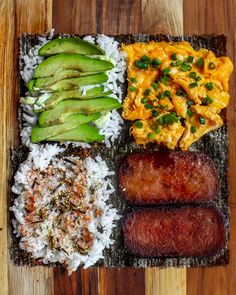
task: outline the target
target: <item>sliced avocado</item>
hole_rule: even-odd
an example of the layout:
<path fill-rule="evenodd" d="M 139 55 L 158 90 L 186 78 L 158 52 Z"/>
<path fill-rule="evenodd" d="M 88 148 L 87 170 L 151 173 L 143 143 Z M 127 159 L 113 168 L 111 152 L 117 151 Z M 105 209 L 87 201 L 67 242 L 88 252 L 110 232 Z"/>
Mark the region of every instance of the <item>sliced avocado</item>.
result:
<path fill-rule="evenodd" d="M 103 141 L 105 138 L 105 136 L 99 134 L 99 130 L 96 127 L 85 124 L 83 125 L 81 125 L 74 129 L 60 134 L 56 136 L 51 137 L 46 140 L 51 141 L 79 141 L 86 142 Z"/>
<path fill-rule="evenodd" d="M 40 47 L 39 54 L 41 56 L 47 56 L 56 54 L 61 53 L 75 53 L 85 55 L 102 55 L 106 53 L 99 47 L 87 41 L 81 39 L 77 37 L 70 37 L 68 38 L 61 38 L 55 39 L 46 44 L 41 48 Z"/>
<path fill-rule="evenodd" d="M 82 72 L 104 72 L 112 69 L 115 66 L 111 62 L 104 60 L 93 58 L 78 54 L 68 53 L 63 53 L 52 56 L 50 56 L 37 66 L 34 73 L 34 78 L 44 77 L 48 77 L 54 75 L 59 69 L 63 69 L 63 70 L 67 69 L 78 70 Z"/>
<path fill-rule="evenodd" d="M 45 110 L 50 109 L 54 107 L 60 102 L 63 100 L 68 99 L 79 99 L 83 100 L 87 99 L 96 98 L 104 96 L 106 96 L 112 93 L 112 91 L 110 91 L 104 92 L 104 87 L 102 84 L 101 86 L 90 89 L 86 91 L 79 89 L 67 91 L 62 91 L 49 93 L 45 93 L 41 95 L 40 95 L 38 99 L 34 105 L 34 112 L 41 112 Z"/>
<path fill-rule="evenodd" d="M 94 113 L 92 114 L 87 115 L 85 114 L 75 114 L 69 115 L 69 116 L 65 118 L 64 122 L 74 122 L 80 125 L 87 123 L 92 122 L 98 119 L 102 116 L 102 113 Z"/>
<path fill-rule="evenodd" d="M 74 114 L 69 116 L 65 119 L 65 123 L 57 125 L 55 125 L 47 127 L 41 127 L 37 125 L 36 125 L 32 128 L 31 139 L 32 142 L 38 142 L 43 141 L 49 138 L 50 137 L 55 136 L 60 134 L 78 127 L 80 125 L 91 122 L 101 117 L 103 115 L 100 113 L 96 113 L 88 115 L 80 114 Z"/>
<path fill-rule="evenodd" d="M 51 126 L 43 128 L 38 126 L 37 125 L 32 128 L 31 138 L 31 142 L 34 142 L 32 143 L 43 141 L 49 138 L 50 137 L 55 136 L 75 128 L 78 127 L 79 124 L 75 122 L 65 122 L 67 123 Z"/>
<path fill-rule="evenodd" d="M 31 92 L 35 91 L 34 90 L 35 79 L 31 79 L 28 83 L 27 86 L 29 91 Z"/>
<path fill-rule="evenodd" d="M 89 114 L 94 113 L 106 111 L 119 108 L 121 107 L 121 103 L 119 103 L 116 99 L 109 97 L 104 97 L 100 98 L 96 98 L 88 100 L 83 101 L 73 100 L 65 100 L 57 104 L 55 108 L 42 112 L 39 117 L 39 124 L 41 127 L 45 127 L 58 124 L 63 123 L 69 115 L 81 113 Z"/>
<path fill-rule="evenodd" d="M 57 82 L 51 85 L 41 88 L 41 90 L 53 91 L 63 91 L 77 89 L 82 86 L 90 85 L 94 85 L 103 83 L 107 81 L 109 79 L 108 78 L 107 74 L 103 73 L 98 73 L 100 74 L 91 75 L 82 77 L 65 79 Z"/>
<path fill-rule="evenodd" d="M 89 75 L 91 75 L 99 73 L 100 72 L 81 72 L 77 70 L 63 70 L 56 72 L 53 76 L 44 78 L 38 78 L 35 80 L 34 87 L 39 88 L 41 88 L 54 84 L 54 83 L 64 79 L 70 78 L 81 77 Z"/>

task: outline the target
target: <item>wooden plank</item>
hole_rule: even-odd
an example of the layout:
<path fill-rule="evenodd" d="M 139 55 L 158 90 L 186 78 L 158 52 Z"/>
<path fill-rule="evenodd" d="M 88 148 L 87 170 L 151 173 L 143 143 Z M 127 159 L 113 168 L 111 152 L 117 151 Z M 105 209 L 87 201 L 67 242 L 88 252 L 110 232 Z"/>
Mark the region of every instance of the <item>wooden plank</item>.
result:
<path fill-rule="evenodd" d="M 141 0 L 122 0 L 118 1 L 114 0 L 100 0 L 96 1 L 92 0 L 70 1 L 62 0 L 54 0 L 53 11 L 53 25 L 56 29 L 56 32 L 74 33 L 83 34 L 90 34 L 101 33 L 108 34 L 135 33 L 140 32 L 141 18 Z"/>
<path fill-rule="evenodd" d="M 162 33 L 176 35 L 183 35 L 183 0 L 171 0 L 167 1 L 159 0 L 142 0 L 142 33 Z"/>
<path fill-rule="evenodd" d="M 9 111 L 8 104 L 13 102 L 12 100 L 11 91 L 8 91 L 8 88 L 12 89 L 12 79 L 13 55 L 12 53 L 14 49 L 14 22 L 11 21 L 14 14 L 13 4 L 12 1 L 1 1 L 0 6 L 0 13 L 1 17 L 0 28 L 0 92 L 1 99 L 0 110 L 1 115 L 0 118 L 0 165 L 1 169 L 0 180 L 0 248 L 0 259 L 1 263 L 0 272 L 0 294 L 9 294 L 8 281 L 9 268 L 8 265 L 8 248 L 7 203 L 7 197 L 8 189 L 7 184 L 9 169 L 9 144 L 10 139 L 8 133 L 12 134 L 12 122 L 8 122 Z M 12 71 L 7 73 L 7 66 Z M 9 124 L 9 130 L 5 127 Z M 8 22 L 8 26 L 4 25 Z"/>
<path fill-rule="evenodd" d="M 235 83 L 236 75 L 234 70 L 231 80 L 230 87 L 231 99 L 230 104 L 227 110 L 227 117 L 229 137 L 229 168 L 230 190 L 231 223 L 230 248 L 231 252 L 230 263 L 227 267 L 221 267 L 206 269 L 192 269 L 187 271 L 187 294 L 192 295 L 216 295 L 235 294 L 236 288 L 235 271 L 236 257 L 235 253 L 236 245 L 236 235 L 235 231 L 236 223 L 236 184 L 235 180 L 236 176 L 236 139 L 235 135 L 236 121 L 236 112 L 235 107 L 236 101 L 234 96 L 236 89 Z M 213 34 L 226 34 L 228 38 L 228 53 L 234 64 L 235 64 L 236 44 L 235 31 L 236 33 L 236 20 L 235 22 L 236 9 L 234 1 L 214 0 L 192 0 L 190 1 L 184 0 L 184 34 L 202 34 L 206 33 Z"/>
<path fill-rule="evenodd" d="M 145 295 L 152 295 L 156 294 L 161 295 L 185 295 L 186 293 L 186 270 L 184 269 L 180 270 L 180 269 L 177 270 L 173 268 L 164 269 L 156 268 L 150 269 L 152 268 L 148 268 L 145 272 L 146 274 Z"/>
<path fill-rule="evenodd" d="M 145 294 L 144 274 L 143 270 L 132 268 L 126 268 L 112 269 L 108 270 L 102 267 L 99 272 L 99 294 L 106 295 L 110 295 L 112 289 L 112 295 L 134 295 L 138 294 L 140 295 Z"/>
<path fill-rule="evenodd" d="M 18 37 L 21 32 L 35 32 L 42 33 L 47 29 L 51 27 L 51 0 L 44 1 L 44 0 L 37 1 L 23 0 L 14 1 L 10 0 L 6 0 L 0 2 L 0 14 L 2 18 L 0 26 L 0 67 L 1 71 L 0 82 L 0 87 L 1 101 L 0 110 L 1 114 L 0 119 L 0 164 L 1 168 L 0 183 L 0 259 L 1 263 L 0 274 L 0 294 L 21 295 L 42 294 L 49 295 L 52 291 L 52 271 L 47 268 L 37 268 L 31 269 L 24 267 L 16 267 L 9 259 L 9 245 L 10 239 L 8 236 L 8 206 L 7 197 L 9 192 L 8 181 L 10 174 L 10 149 L 18 143 L 18 124 L 17 120 L 18 96 L 17 76 L 18 60 Z"/>
<path fill-rule="evenodd" d="M 175 35 L 183 35 L 183 1 L 181 0 L 161 1 L 163 0 L 142 0 L 142 33 L 163 33 Z M 151 269 L 145 269 L 145 280 L 146 290 L 145 294 L 152 295 L 165 295 L 172 294 L 179 295 L 186 294 L 186 269 L 180 269 L 172 268 L 164 269 L 155 268 Z"/>

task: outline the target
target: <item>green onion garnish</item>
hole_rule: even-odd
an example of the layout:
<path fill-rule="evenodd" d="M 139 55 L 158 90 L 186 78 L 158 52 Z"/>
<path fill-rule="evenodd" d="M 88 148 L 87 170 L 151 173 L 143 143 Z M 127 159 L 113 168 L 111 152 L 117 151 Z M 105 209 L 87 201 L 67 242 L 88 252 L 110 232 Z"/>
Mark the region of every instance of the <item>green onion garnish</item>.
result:
<path fill-rule="evenodd" d="M 158 89 L 158 83 L 157 82 L 153 82 L 152 85 L 153 89 L 156 90 Z"/>
<path fill-rule="evenodd" d="M 198 68 L 202 68 L 204 66 L 204 62 L 203 58 L 199 58 L 196 64 L 196 65 Z"/>
<path fill-rule="evenodd" d="M 165 98 L 165 95 L 162 93 L 158 93 L 158 94 L 157 98 L 161 100 Z"/>
<path fill-rule="evenodd" d="M 136 60 L 135 65 L 137 68 L 145 70 L 148 69 L 148 64 L 141 61 L 137 61 Z"/>
<path fill-rule="evenodd" d="M 190 78 L 195 78 L 197 75 L 197 73 L 195 72 L 190 72 L 189 75 Z"/>
<path fill-rule="evenodd" d="M 155 117 L 159 116 L 158 115 L 158 111 L 157 110 L 153 110 L 152 112 L 152 116 Z"/>
<path fill-rule="evenodd" d="M 148 137 L 149 140 L 153 139 L 154 137 L 153 133 L 148 133 L 147 137 Z"/>
<path fill-rule="evenodd" d="M 148 102 L 148 98 L 144 97 L 141 99 L 141 103 L 143 103 L 143 104 Z"/>
<path fill-rule="evenodd" d="M 208 65 L 208 69 L 213 70 L 216 68 L 215 64 L 212 62 L 211 61 Z"/>
<path fill-rule="evenodd" d="M 137 81 L 137 79 L 135 78 L 131 78 L 131 82 L 134 83 L 138 82 Z"/>
<path fill-rule="evenodd" d="M 194 57 L 192 56 L 188 56 L 187 61 L 189 63 L 193 63 Z"/>
<path fill-rule="evenodd" d="M 147 103 L 143 106 L 147 109 L 152 109 L 153 108 L 151 104 Z"/>
<path fill-rule="evenodd" d="M 129 90 L 132 92 L 136 91 L 136 87 L 135 86 L 131 86 L 130 85 Z"/>
<path fill-rule="evenodd" d="M 138 128 L 142 128 L 143 127 L 143 123 L 141 121 L 137 121 L 133 124 Z"/>
<path fill-rule="evenodd" d="M 200 124 L 205 125 L 206 121 L 206 119 L 202 117 L 199 117 L 199 120 Z"/>
<path fill-rule="evenodd" d="M 198 85 L 198 83 L 196 82 L 191 83 L 189 84 L 189 88 L 192 88 L 190 89 L 197 87 Z"/>
<path fill-rule="evenodd" d="M 146 89 L 144 93 L 145 96 L 146 94 L 146 96 L 150 95 L 150 89 Z"/>
<path fill-rule="evenodd" d="M 190 117 L 192 117 L 193 113 L 190 109 L 187 109 L 187 115 Z"/>
<path fill-rule="evenodd" d="M 209 82 L 205 84 L 206 88 L 210 91 L 214 89 L 214 85 L 210 82 Z"/>
<path fill-rule="evenodd" d="M 170 99 L 171 95 L 171 92 L 169 90 L 165 90 L 164 92 L 164 96 L 169 97 Z"/>
<path fill-rule="evenodd" d="M 190 129 L 191 133 L 194 133 L 192 134 L 196 133 L 197 130 L 195 126 L 192 126 Z"/>
<path fill-rule="evenodd" d="M 172 58 L 170 59 L 176 61 L 177 60 L 177 56 L 176 53 L 172 53 L 170 58 Z"/>

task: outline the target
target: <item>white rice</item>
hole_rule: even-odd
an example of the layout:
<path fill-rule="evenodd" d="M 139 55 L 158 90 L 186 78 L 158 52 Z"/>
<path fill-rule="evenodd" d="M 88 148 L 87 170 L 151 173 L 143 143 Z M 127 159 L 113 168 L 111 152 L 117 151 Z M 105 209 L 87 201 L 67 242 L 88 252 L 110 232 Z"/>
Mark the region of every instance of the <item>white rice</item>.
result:
<path fill-rule="evenodd" d="M 113 93 L 112 97 L 116 98 L 120 103 L 122 100 L 122 84 L 125 82 L 124 77 L 126 66 L 125 57 L 125 53 L 119 51 L 119 43 L 114 38 L 103 35 L 97 35 L 96 37 L 88 36 L 84 37 L 84 40 L 94 44 L 95 43 L 99 45 L 105 52 L 107 57 L 111 59 L 115 65 L 115 66 L 112 70 L 108 72 L 108 81 L 104 83 L 105 91 L 111 90 Z M 27 53 L 27 48 L 21 47 L 21 58 L 24 64 L 23 68 L 20 72 L 22 78 L 26 84 L 27 84 L 32 77 L 36 66 L 43 61 L 43 58 L 38 55 L 39 48 L 50 41 L 53 36 L 53 29 L 47 36 L 38 36 L 39 45 L 33 46 Z M 123 124 L 123 120 L 117 111 L 113 109 L 108 117 L 106 115 L 107 121 L 100 129 L 99 133 L 105 136 L 105 143 L 107 147 L 110 147 L 112 142 L 118 137 Z M 29 127 L 34 125 L 37 120 L 38 115 L 33 112 L 33 106 L 28 104 L 27 109 L 24 104 L 20 103 L 23 109 L 23 114 L 22 118 L 23 124 L 23 129 L 21 133 L 22 143 L 31 148 L 31 143 L 29 139 L 31 134 L 31 130 Z M 73 146 L 91 147 L 88 143 L 80 143 L 72 142 Z M 83 87 L 84 92 L 92 86 Z M 65 144 L 67 147 L 68 143 Z"/>
<path fill-rule="evenodd" d="M 72 172 L 65 166 L 64 158 L 61 159 L 56 156 L 65 149 L 55 145 L 48 144 L 44 146 L 40 145 L 34 145 L 26 161 L 21 164 L 15 176 L 15 183 L 11 190 L 19 196 L 15 200 L 13 206 L 9 209 L 14 212 L 15 218 L 12 222 L 14 229 L 14 234 L 20 238 L 20 247 L 30 253 L 32 258 L 37 258 L 45 264 L 57 262 L 61 263 L 67 266 L 69 273 L 76 270 L 81 264 L 86 268 L 94 264 L 100 259 L 104 258 L 103 254 L 103 250 L 108 247 L 114 242 L 110 237 L 114 226 L 114 221 L 119 219 L 117 212 L 108 201 L 110 196 L 115 190 L 109 177 L 115 174 L 113 171 L 109 171 L 105 161 L 99 156 L 94 159 L 90 157 L 84 158 L 83 163 L 86 167 L 87 174 L 86 187 L 86 194 L 85 198 L 91 199 L 95 199 L 94 204 L 96 207 L 102 209 L 102 216 L 93 217 L 89 224 L 89 230 L 93 235 L 94 238 L 92 246 L 87 254 L 82 254 L 76 251 L 70 251 L 68 239 L 68 248 L 63 248 L 69 252 L 51 248 L 47 235 L 50 233 L 56 234 L 57 230 L 53 221 L 54 215 L 57 214 L 52 206 L 48 219 L 47 217 L 39 226 L 33 227 L 27 227 L 29 223 L 25 218 L 27 213 L 25 205 L 24 191 L 32 191 L 32 180 L 29 182 L 29 172 L 36 169 L 45 172 L 49 164 L 64 170 L 66 175 Z M 43 202 L 43 198 L 52 198 L 52 194 L 46 192 L 40 195 L 42 199 L 39 198 L 39 202 Z M 20 226 L 32 231 L 31 234 L 24 235 L 19 230 Z M 67 246 L 67 240 L 65 239 L 62 244 Z M 67 157 L 74 160 L 79 157 Z M 57 184 L 56 179 L 56 175 L 55 178 L 55 185 Z M 91 187 L 94 191 L 91 193 Z"/>

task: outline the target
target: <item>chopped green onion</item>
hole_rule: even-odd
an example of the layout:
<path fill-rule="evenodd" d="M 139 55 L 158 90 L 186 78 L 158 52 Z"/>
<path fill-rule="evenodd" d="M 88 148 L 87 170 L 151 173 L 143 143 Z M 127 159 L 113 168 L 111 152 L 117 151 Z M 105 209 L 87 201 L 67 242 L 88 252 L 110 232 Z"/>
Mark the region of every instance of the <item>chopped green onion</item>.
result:
<path fill-rule="evenodd" d="M 158 93 L 158 94 L 157 98 L 161 100 L 165 98 L 165 95 L 162 93 Z"/>
<path fill-rule="evenodd" d="M 152 85 L 153 89 L 156 90 L 158 89 L 158 83 L 157 82 L 153 82 Z"/>
<path fill-rule="evenodd" d="M 164 92 L 164 96 L 169 97 L 170 99 L 171 95 L 171 92 L 169 90 L 165 90 Z"/>
<path fill-rule="evenodd" d="M 204 66 L 204 62 L 203 58 L 199 58 L 196 64 L 196 65 L 198 68 L 202 68 Z"/>
<path fill-rule="evenodd" d="M 149 132 L 147 136 L 149 140 L 153 139 L 154 137 L 153 133 L 150 132 L 150 134 Z"/>
<path fill-rule="evenodd" d="M 202 117 L 199 117 L 199 120 L 200 124 L 205 125 L 206 121 L 206 119 Z"/>
<path fill-rule="evenodd" d="M 210 82 L 209 82 L 205 84 L 206 88 L 210 91 L 214 89 L 214 85 Z"/>
<path fill-rule="evenodd" d="M 180 66 L 184 63 L 182 61 L 178 60 L 177 59 L 176 64 L 178 66 Z"/>
<path fill-rule="evenodd" d="M 200 76 L 197 76 L 193 79 L 198 82 L 199 81 L 202 79 Z"/>
<path fill-rule="evenodd" d="M 188 56 L 187 61 L 189 63 L 193 63 L 194 57 L 192 56 Z"/>
<path fill-rule="evenodd" d="M 137 79 L 135 78 L 131 78 L 131 82 L 134 83 L 138 82 L 137 81 Z"/>
<path fill-rule="evenodd" d="M 132 92 L 136 91 L 136 87 L 135 86 L 131 86 L 130 85 L 129 90 Z"/>
<path fill-rule="evenodd" d="M 143 104 L 148 102 L 148 98 L 144 97 L 141 99 L 141 103 L 143 103 Z"/>
<path fill-rule="evenodd" d="M 155 117 L 159 116 L 158 115 L 158 111 L 157 110 L 153 110 L 152 112 L 152 116 Z"/>
<path fill-rule="evenodd" d="M 213 99 L 208 96 L 207 95 L 204 99 L 204 100 L 206 104 L 210 104 L 213 103 Z"/>
<path fill-rule="evenodd" d="M 156 134 L 160 134 L 160 130 L 157 128 L 155 128 L 154 131 Z"/>
<path fill-rule="evenodd" d="M 181 70 L 184 72 L 189 71 L 193 68 L 189 65 L 185 65 L 184 63 L 181 67 Z"/>
<path fill-rule="evenodd" d="M 198 83 L 196 82 L 191 83 L 189 84 L 189 88 L 192 88 L 190 89 L 197 87 L 198 85 Z"/>
<path fill-rule="evenodd" d="M 137 121 L 133 124 L 138 128 L 142 128 L 143 127 L 143 123 L 141 121 Z"/>
<path fill-rule="evenodd" d="M 170 68 L 165 68 L 162 72 L 163 75 L 165 75 L 169 74 L 170 70 Z"/>
<path fill-rule="evenodd" d="M 158 107 L 162 110 L 166 109 L 167 108 L 169 107 L 165 105 L 161 105 Z"/>
<path fill-rule="evenodd" d="M 177 67 L 177 63 L 175 62 L 171 62 L 170 65 L 172 67 Z"/>
<path fill-rule="evenodd" d="M 182 89 L 178 89 L 176 92 L 177 97 L 178 96 L 187 97 L 187 96 L 186 92 Z"/>
<path fill-rule="evenodd" d="M 140 61 L 145 63 L 150 64 L 152 63 L 152 61 L 148 56 L 144 55 L 140 58 Z"/>
<path fill-rule="evenodd" d="M 190 78 L 195 78 L 197 75 L 197 73 L 195 72 L 190 72 L 189 75 Z"/>
<path fill-rule="evenodd" d="M 188 100 L 187 103 L 188 106 L 190 106 L 194 104 L 194 101 L 192 100 Z"/>
<path fill-rule="evenodd" d="M 190 117 L 192 117 L 193 113 L 190 109 L 187 109 L 187 115 Z"/>
<path fill-rule="evenodd" d="M 148 103 L 143 106 L 147 109 L 152 109 L 153 108 L 151 104 Z"/>
<path fill-rule="evenodd" d="M 208 65 L 208 69 L 213 70 L 216 68 L 215 64 L 212 62 L 211 61 Z"/>
<path fill-rule="evenodd" d="M 144 93 L 145 96 L 146 94 L 146 96 L 150 95 L 150 89 L 146 89 Z"/>
<path fill-rule="evenodd" d="M 148 69 L 148 64 L 140 61 L 136 61 L 135 64 L 135 65 L 137 68 L 145 70 Z"/>
<path fill-rule="evenodd" d="M 170 58 L 172 58 L 170 59 L 176 61 L 177 60 L 177 56 L 176 53 L 172 53 Z"/>
<path fill-rule="evenodd" d="M 197 130 L 195 126 L 192 126 L 190 129 L 191 133 L 194 133 L 192 134 L 196 133 Z"/>
<path fill-rule="evenodd" d="M 153 59 L 152 61 L 152 65 L 156 65 L 160 66 L 161 64 L 161 60 L 157 58 L 158 59 Z"/>

